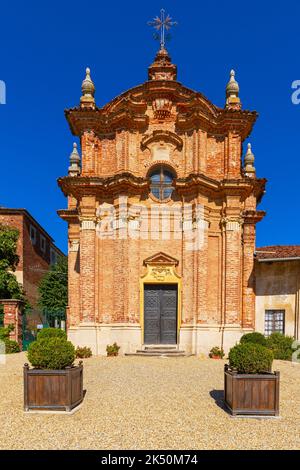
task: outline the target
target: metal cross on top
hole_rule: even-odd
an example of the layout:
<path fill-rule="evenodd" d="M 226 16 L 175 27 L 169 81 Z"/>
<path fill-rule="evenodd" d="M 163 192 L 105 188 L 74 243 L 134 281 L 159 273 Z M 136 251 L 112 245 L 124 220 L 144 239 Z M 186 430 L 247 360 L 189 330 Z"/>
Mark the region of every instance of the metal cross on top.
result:
<path fill-rule="evenodd" d="M 172 19 L 169 14 L 165 15 L 165 10 L 161 8 L 160 13 L 161 13 L 160 18 L 157 16 L 151 21 L 147 22 L 149 26 L 153 26 L 157 31 L 160 31 L 160 48 L 164 50 L 166 37 L 165 32 L 169 30 L 172 26 L 176 26 L 177 22 L 176 21 L 172 21 Z"/>

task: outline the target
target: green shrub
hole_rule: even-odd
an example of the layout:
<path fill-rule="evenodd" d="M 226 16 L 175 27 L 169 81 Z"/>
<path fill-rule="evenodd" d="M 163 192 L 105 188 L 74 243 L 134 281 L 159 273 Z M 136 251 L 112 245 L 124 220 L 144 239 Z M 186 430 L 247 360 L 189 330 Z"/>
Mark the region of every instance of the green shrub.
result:
<path fill-rule="evenodd" d="M 244 344 L 239 344 L 230 349 L 229 356 L 229 365 L 231 369 L 235 369 L 241 374 L 249 374 L 262 373 L 266 372 L 271 371 L 272 364 L 273 360 L 273 353 L 267 348 L 259 344 L 247 343 L 242 343 Z"/>
<path fill-rule="evenodd" d="M 37 340 L 38 340 L 46 338 L 62 338 L 66 340 L 67 338 L 66 332 L 59 328 L 52 328 L 48 327 L 50 328 L 44 328 L 39 331 L 37 335 Z"/>
<path fill-rule="evenodd" d="M 293 337 L 284 335 L 278 332 L 271 334 L 267 339 L 267 347 L 273 351 L 274 357 L 276 359 L 287 360 L 291 360 L 293 352 L 292 345 L 294 341 Z"/>
<path fill-rule="evenodd" d="M 68 366 L 72 366 L 75 359 L 75 349 L 72 343 L 63 338 L 55 337 L 40 339 L 31 343 L 28 349 L 28 359 L 33 367 L 40 369 L 51 369 L 56 370 L 63 369 Z"/>
<path fill-rule="evenodd" d="M 20 348 L 18 342 L 9 339 L 5 339 L 4 341 L 5 347 L 5 353 L 7 354 L 16 353 L 20 352 Z"/>
<path fill-rule="evenodd" d="M 212 348 L 209 353 L 209 357 L 211 358 L 215 356 L 220 357 L 222 359 L 225 355 L 224 350 L 220 348 L 217 346 L 216 346 Z"/>
<path fill-rule="evenodd" d="M 264 335 L 258 332 L 254 332 L 246 334 L 245 334 L 241 337 L 240 342 L 241 343 L 250 343 L 259 344 L 263 346 L 267 346 L 267 341 Z"/>
<path fill-rule="evenodd" d="M 14 330 L 14 325 L 11 324 L 6 327 L 1 327 L 0 330 L 0 340 L 4 340 L 9 339 L 10 332 Z"/>
<path fill-rule="evenodd" d="M 107 353 L 107 356 L 117 356 L 120 348 L 120 346 L 118 346 L 116 342 L 111 345 L 107 345 L 106 349 Z"/>
<path fill-rule="evenodd" d="M 79 347 L 79 345 L 76 349 L 75 354 L 76 354 L 76 358 L 88 358 L 92 356 L 92 353 L 91 348 L 87 347 Z"/>

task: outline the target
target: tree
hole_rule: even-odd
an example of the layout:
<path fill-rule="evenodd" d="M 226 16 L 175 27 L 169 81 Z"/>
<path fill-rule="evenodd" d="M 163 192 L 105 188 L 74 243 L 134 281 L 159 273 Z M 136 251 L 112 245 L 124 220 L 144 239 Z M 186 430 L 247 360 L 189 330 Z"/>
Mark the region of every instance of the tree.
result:
<path fill-rule="evenodd" d="M 52 265 L 49 271 L 45 274 L 40 282 L 38 290 L 39 290 L 39 299 L 38 304 L 50 323 L 55 319 L 64 320 L 68 298 L 68 265 L 67 258 L 60 256 L 58 259 L 56 264 Z"/>
<path fill-rule="evenodd" d="M 18 282 L 15 275 L 13 274 L 19 261 L 19 258 L 16 252 L 17 250 L 17 244 L 19 233 L 17 229 L 1 225 L 0 226 L 0 299 L 9 299 L 13 298 L 25 300 L 25 296 L 23 288 Z"/>
<path fill-rule="evenodd" d="M 22 286 L 18 282 L 16 277 L 13 272 L 15 271 L 20 258 L 17 254 L 17 243 L 19 236 L 19 232 L 17 229 L 2 225 L 0 225 L 0 299 L 11 299 L 13 298 L 25 301 L 25 294 Z M 3 306 L 0 304 L 0 326 L 3 322 Z"/>

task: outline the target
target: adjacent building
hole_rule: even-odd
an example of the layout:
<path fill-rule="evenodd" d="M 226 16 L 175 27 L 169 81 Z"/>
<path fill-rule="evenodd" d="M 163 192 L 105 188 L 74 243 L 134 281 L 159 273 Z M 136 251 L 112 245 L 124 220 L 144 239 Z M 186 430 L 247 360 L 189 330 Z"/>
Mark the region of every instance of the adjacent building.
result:
<path fill-rule="evenodd" d="M 295 246 L 268 246 L 257 248 L 256 257 L 256 330 L 261 332 L 268 336 L 274 332 L 278 332 L 292 336 L 299 341 L 300 335 L 299 317 L 300 307 L 300 245 Z"/>
<path fill-rule="evenodd" d="M 17 254 L 19 257 L 19 262 L 14 273 L 18 281 L 23 287 L 32 309 L 28 319 L 30 326 L 35 326 L 39 323 L 43 323 L 43 318 L 37 304 L 38 298 L 38 286 L 41 279 L 48 270 L 50 265 L 55 263 L 58 256 L 64 256 L 60 249 L 54 244 L 54 241 L 44 228 L 38 223 L 26 209 L 16 209 L 0 207 L 0 224 L 15 228 L 19 231 L 19 236 L 17 244 Z"/>

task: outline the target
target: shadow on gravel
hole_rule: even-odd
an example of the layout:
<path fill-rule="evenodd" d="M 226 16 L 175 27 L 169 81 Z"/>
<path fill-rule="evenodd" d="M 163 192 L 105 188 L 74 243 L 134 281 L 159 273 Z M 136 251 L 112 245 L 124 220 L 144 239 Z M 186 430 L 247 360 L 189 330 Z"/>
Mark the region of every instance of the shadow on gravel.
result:
<path fill-rule="evenodd" d="M 216 405 L 228 414 L 230 414 L 224 402 L 224 390 L 218 390 L 214 389 L 209 392 L 211 397 L 215 400 Z"/>

